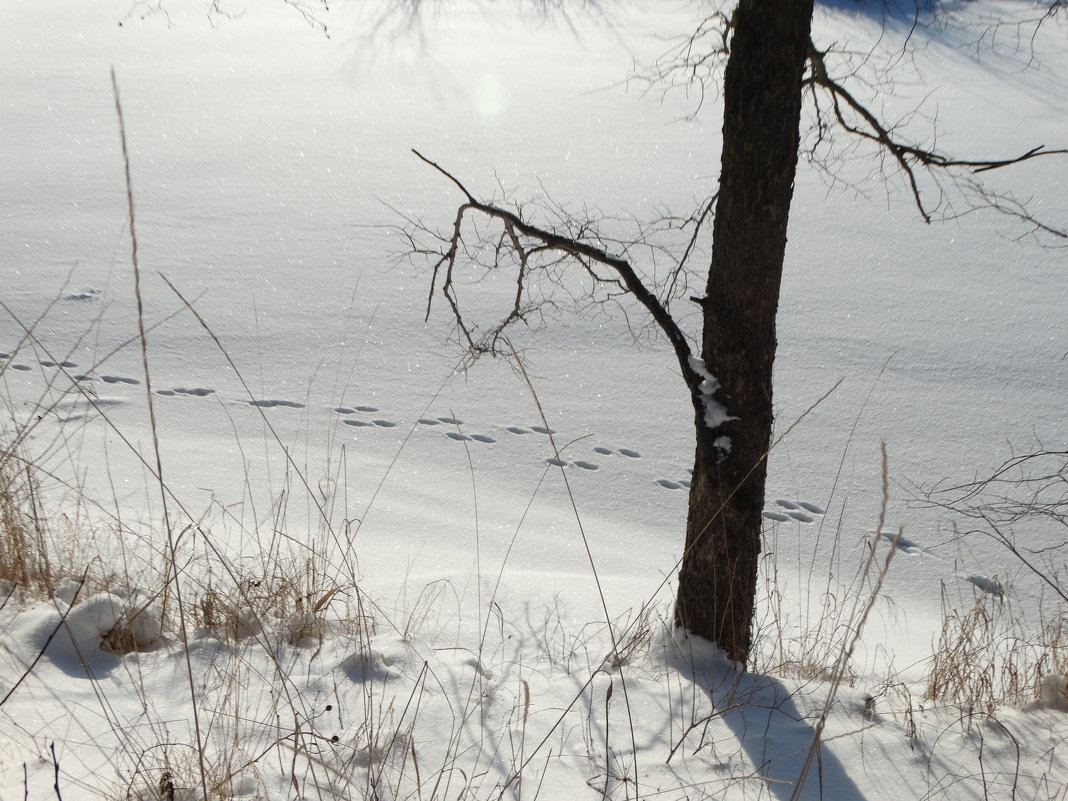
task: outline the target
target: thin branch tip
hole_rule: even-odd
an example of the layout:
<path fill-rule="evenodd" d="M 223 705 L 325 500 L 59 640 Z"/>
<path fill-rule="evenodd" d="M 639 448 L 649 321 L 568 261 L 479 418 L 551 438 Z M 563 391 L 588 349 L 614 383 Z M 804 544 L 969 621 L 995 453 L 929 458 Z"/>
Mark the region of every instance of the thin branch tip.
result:
<path fill-rule="evenodd" d="M 415 148 L 411 148 L 411 152 L 424 162 L 443 175 L 461 190 L 467 198 L 469 202 L 474 203 L 476 202 L 474 195 L 452 174 L 436 162 L 426 157 Z"/>

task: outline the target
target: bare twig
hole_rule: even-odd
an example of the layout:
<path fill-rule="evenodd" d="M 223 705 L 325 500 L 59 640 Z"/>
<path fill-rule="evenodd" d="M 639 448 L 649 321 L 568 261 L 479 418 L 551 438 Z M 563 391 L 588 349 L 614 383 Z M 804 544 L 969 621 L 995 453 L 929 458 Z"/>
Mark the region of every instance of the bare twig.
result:
<path fill-rule="evenodd" d="M 790 801 L 796 801 L 801 797 L 807 775 L 821 748 L 822 734 L 849 664 L 860 640 L 868 618 L 878 599 L 886 576 L 897 550 L 897 543 L 901 536 L 900 530 L 890 545 L 871 591 L 866 599 L 857 598 L 849 622 L 848 630 L 851 634 L 844 639 L 832 673 L 830 690 L 814 730 L 813 737 L 800 773 L 795 782 Z M 889 497 L 889 472 L 885 441 L 881 446 L 882 497 L 877 527 L 868 544 L 869 552 L 861 571 L 862 576 L 869 576 L 875 564 L 877 547 L 885 522 Z"/>
<path fill-rule="evenodd" d="M 60 771 L 58 758 L 56 753 L 55 742 L 51 742 L 50 747 L 51 757 L 54 770 L 54 782 L 53 787 L 58 801 L 62 801 L 62 796 L 60 788 Z"/>
<path fill-rule="evenodd" d="M 1017 545 L 1013 530 L 1017 524 L 1042 520 L 1052 525 L 1068 528 L 1068 451 L 1040 450 L 1012 458 L 1004 462 L 988 477 L 978 481 L 921 492 L 920 502 L 947 510 L 975 522 L 976 528 L 964 532 L 965 536 L 978 534 L 991 538 L 1003 547 L 1022 565 L 1068 603 L 1068 587 L 1054 565 L 1043 565 L 1041 560 L 1062 547 L 1068 547 L 1068 540 L 1052 548 L 1028 552 Z"/>

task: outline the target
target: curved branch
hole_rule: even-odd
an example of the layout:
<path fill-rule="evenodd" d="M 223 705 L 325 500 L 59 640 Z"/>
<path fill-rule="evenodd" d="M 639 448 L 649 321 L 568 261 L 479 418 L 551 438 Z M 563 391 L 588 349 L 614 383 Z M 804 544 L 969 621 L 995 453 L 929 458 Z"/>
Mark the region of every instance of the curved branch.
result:
<path fill-rule="evenodd" d="M 431 291 L 432 295 L 442 266 L 446 271 L 441 288 L 470 349 L 476 353 L 492 350 L 476 341 L 464 320 L 452 287 L 453 273 L 462 242 L 462 225 L 469 211 L 500 221 L 519 263 L 518 285 L 513 309 L 495 330 L 497 334 L 512 322 L 523 317 L 521 305 L 530 256 L 536 253 L 554 251 L 573 259 L 585 268 L 601 284 L 607 280 L 595 274 L 590 265 L 599 264 L 615 273 L 622 288 L 644 307 L 671 344 L 697 411 L 702 409 L 700 387 L 704 378 L 693 366 L 693 354 L 686 337 L 676 321 L 657 297 L 644 283 L 628 260 L 585 242 L 531 224 L 512 211 L 478 200 L 459 179 L 435 162 L 413 149 L 414 154 L 449 180 L 465 195 L 466 201 L 458 209 L 447 249 L 434 264 Z M 539 243 L 535 248 L 524 247 L 519 235 Z M 430 311 L 430 302 L 428 298 L 427 317 Z"/>

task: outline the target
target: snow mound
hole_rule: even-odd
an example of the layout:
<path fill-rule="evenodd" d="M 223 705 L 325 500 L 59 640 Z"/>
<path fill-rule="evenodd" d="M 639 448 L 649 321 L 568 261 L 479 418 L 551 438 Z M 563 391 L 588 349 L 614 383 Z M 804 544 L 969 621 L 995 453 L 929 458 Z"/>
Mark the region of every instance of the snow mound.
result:
<path fill-rule="evenodd" d="M 13 624 L 8 638 L 10 649 L 28 665 L 42 653 L 64 670 L 92 664 L 99 656 L 102 638 L 111 631 L 122 618 L 127 604 L 123 599 L 110 593 L 100 593 L 71 606 L 59 598 L 31 607 L 17 617 Z"/>

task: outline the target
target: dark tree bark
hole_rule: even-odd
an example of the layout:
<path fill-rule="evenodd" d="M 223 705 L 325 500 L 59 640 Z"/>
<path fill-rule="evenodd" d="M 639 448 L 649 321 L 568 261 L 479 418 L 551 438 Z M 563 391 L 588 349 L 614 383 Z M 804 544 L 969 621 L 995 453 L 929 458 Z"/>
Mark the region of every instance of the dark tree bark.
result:
<path fill-rule="evenodd" d="M 695 464 L 689 501 L 686 544 L 680 573 L 675 618 L 677 625 L 717 643 L 732 660 L 745 663 L 749 654 L 763 510 L 766 461 L 772 430 L 772 370 L 776 346 L 776 317 L 799 144 L 799 121 L 813 0 L 741 0 L 732 22 L 733 34 L 724 79 L 724 116 L 720 187 L 713 232 L 712 256 L 705 299 L 702 355 L 706 369 L 719 383 L 706 383 L 703 403 L 697 407 Z"/>

